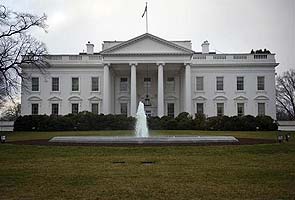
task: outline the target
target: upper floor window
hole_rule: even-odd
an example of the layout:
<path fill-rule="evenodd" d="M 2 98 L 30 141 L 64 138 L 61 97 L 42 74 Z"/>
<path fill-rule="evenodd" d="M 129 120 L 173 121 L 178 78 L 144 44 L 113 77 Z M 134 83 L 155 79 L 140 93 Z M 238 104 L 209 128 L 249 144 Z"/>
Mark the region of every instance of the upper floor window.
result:
<path fill-rule="evenodd" d="M 92 77 L 91 80 L 91 91 L 99 91 L 99 77 Z"/>
<path fill-rule="evenodd" d="M 217 103 L 217 116 L 223 116 L 224 114 L 224 103 Z"/>
<path fill-rule="evenodd" d="M 51 105 L 52 109 L 52 115 L 58 115 L 59 113 L 59 105 L 56 103 L 54 103 Z"/>
<path fill-rule="evenodd" d="M 32 105 L 31 103 L 31 111 L 32 115 L 38 115 L 39 113 L 39 105 L 37 103 L 33 103 Z"/>
<path fill-rule="evenodd" d="M 39 77 L 32 77 L 31 82 L 32 80 L 32 91 L 39 91 Z"/>
<path fill-rule="evenodd" d="M 145 77 L 144 80 L 144 87 L 147 88 L 151 88 L 151 78 L 149 77 Z"/>
<path fill-rule="evenodd" d="M 222 91 L 224 88 L 223 84 L 224 86 L 224 77 L 216 77 L 216 90 L 218 91 Z"/>
<path fill-rule="evenodd" d="M 237 103 L 237 116 L 243 116 L 244 114 L 244 103 Z"/>
<path fill-rule="evenodd" d="M 72 91 L 79 91 L 79 78 L 77 77 L 72 77 Z"/>
<path fill-rule="evenodd" d="M 265 103 L 258 103 L 258 115 L 260 116 L 264 116 L 265 114 Z"/>
<path fill-rule="evenodd" d="M 166 84 L 166 88 L 167 92 L 174 92 L 175 90 L 175 78 L 173 77 L 168 77 L 167 80 Z"/>
<path fill-rule="evenodd" d="M 121 92 L 125 92 L 128 91 L 128 78 L 124 77 L 120 78 L 120 90 Z"/>
<path fill-rule="evenodd" d="M 196 90 L 199 91 L 203 91 L 204 89 L 204 78 L 202 77 L 196 77 Z"/>
<path fill-rule="evenodd" d="M 257 79 L 257 90 L 264 90 L 265 88 L 265 77 L 263 76 L 258 76 Z"/>
<path fill-rule="evenodd" d="M 53 77 L 52 80 L 52 91 L 59 91 L 59 78 L 57 77 Z"/>
<path fill-rule="evenodd" d="M 237 90 L 244 90 L 244 77 L 237 77 Z"/>
<path fill-rule="evenodd" d="M 197 111 L 196 109 L 197 114 L 204 114 L 204 103 L 197 103 L 196 105 Z"/>

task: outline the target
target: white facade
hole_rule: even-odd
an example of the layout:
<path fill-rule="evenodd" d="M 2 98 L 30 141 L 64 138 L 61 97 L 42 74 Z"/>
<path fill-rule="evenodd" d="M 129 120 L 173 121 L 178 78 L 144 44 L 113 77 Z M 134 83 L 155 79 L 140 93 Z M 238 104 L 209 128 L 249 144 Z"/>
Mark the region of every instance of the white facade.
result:
<path fill-rule="evenodd" d="M 209 52 L 209 44 L 206 40 L 202 45 L 202 53 L 191 50 L 191 41 L 167 41 L 147 33 L 127 41 L 105 41 L 101 52 L 93 54 L 93 44 L 87 43 L 87 53 L 81 53 L 77 55 L 49 55 L 48 60 L 51 66 L 44 75 L 37 70 L 27 67 L 23 67 L 24 72 L 30 75 L 29 79 L 23 83 L 21 100 L 22 106 L 21 115 L 40 114 L 56 114 L 63 115 L 78 111 L 92 111 L 96 113 L 113 114 L 125 114 L 129 116 L 135 116 L 138 102 L 149 100 L 151 105 L 145 106 L 147 113 L 154 116 L 172 115 L 176 116 L 180 113 L 185 111 L 193 115 L 198 112 L 203 113 L 207 116 L 226 115 L 253 115 L 264 114 L 275 118 L 276 113 L 275 104 L 275 69 L 277 65 L 274 54 L 217 54 Z"/>

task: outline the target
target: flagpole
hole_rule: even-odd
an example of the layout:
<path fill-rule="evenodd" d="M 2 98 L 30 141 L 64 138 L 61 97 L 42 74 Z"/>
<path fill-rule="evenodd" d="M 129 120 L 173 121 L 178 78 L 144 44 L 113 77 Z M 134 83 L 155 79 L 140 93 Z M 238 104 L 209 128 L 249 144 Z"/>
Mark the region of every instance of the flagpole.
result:
<path fill-rule="evenodd" d="M 146 3 L 146 33 L 148 33 L 148 15 L 147 2 Z"/>

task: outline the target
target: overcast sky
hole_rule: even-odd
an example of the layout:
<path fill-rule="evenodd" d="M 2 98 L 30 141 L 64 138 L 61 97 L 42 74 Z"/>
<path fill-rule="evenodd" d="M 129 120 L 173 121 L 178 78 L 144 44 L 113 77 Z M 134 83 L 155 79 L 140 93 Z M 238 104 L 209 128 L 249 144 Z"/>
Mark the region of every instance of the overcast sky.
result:
<path fill-rule="evenodd" d="M 205 40 L 210 41 L 210 50 L 225 53 L 247 53 L 254 49 L 269 49 L 272 53 L 276 53 L 277 60 L 280 64 L 276 71 L 280 73 L 290 68 L 295 68 L 295 0 L 180 0 L 148 0 L 149 33 L 167 40 L 191 40 L 195 51 L 201 51 L 201 43 Z M 47 44 L 49 53 L 69 53 L 73 54 L 82 52 L 88 40 L 95 44 L 95 51 L 100 51 L 102 40 L 127 40 L 145 33 L 145 19 L 140 17 L 144 10 L 146 0 L 23 0 L 0 0 L 5 5 L 14 10 L 36 14 L 40 15 L 44 13 L 48 16 L 48 33 L 35 30 L 34 35 Z"/>

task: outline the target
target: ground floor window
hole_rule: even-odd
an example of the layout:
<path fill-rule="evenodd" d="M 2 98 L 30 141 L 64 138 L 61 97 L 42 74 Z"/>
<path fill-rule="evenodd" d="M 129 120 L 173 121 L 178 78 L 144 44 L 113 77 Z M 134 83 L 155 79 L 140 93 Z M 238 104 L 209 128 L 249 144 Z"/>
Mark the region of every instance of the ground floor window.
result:
<path fill-rule="evenodd" d="M 243 116 L 244 114 L 244 103 L 237 103 L 237 116 Z"/>
<path fill-rule="evenodd" d="M 224 103 L 217 103 L 217 116 L 223 116 L 224 114 Z"/>
<path fill-rule="evenodd" d="M 38 115 L 39 113 L 39 105 L 37 103 L 33 103 L 32 105 L 31 103 L 31 111 L 32 115 Z"/>
<path fill-rule="evenodd" d="M 79 111 L 79 104 L 77 103 L 72 103 L 72 114 L 77 114 Z"/>
<path fill-rule="evenodd" d="M 59 105 L 57 103 L 53 103 L 52 105 L 51 103 L 52 111 L 52 115 L 58 115 L 59 113 Z"/>
<path fill-rule="evenodd" d="M 174 103 L 168 103 L 167 106 L 167 115 L 173 117 L 174 117 Z"/>
<path fill-rule="evenodd" d="M 120 103 L 120 113 L 125 116 L 127 116 L 127 103 Z"/>
<path fill-rule="evenodd" d="M 258 103 L 258 116 L 264 116 L 265 114 L 265 103 Z"/>
<path fill-rule="evenodd" d="M 204 114 L 204 103 L 197 103 L 196 106 L 197 109 L 196 110 L 197 114 Z"/>
<path fill-rule="evenodd" d="M 99 104 L 97 103 L 92 103 L 91 105 L 92 113 L 97 114 L 99 113 Z"/>

